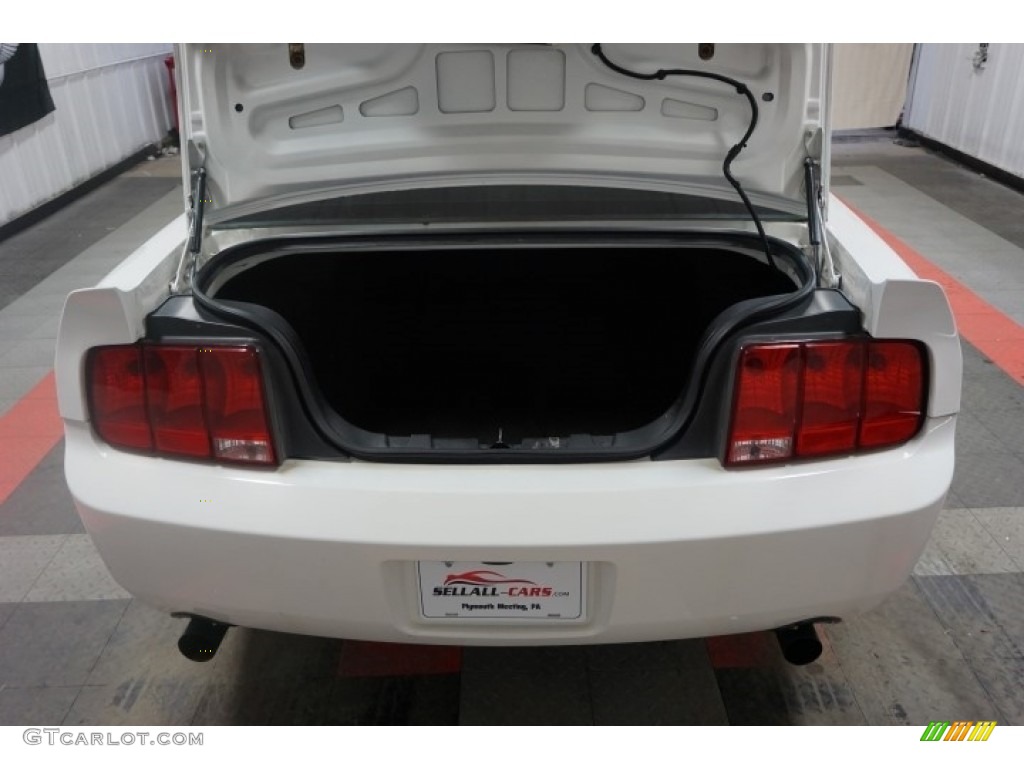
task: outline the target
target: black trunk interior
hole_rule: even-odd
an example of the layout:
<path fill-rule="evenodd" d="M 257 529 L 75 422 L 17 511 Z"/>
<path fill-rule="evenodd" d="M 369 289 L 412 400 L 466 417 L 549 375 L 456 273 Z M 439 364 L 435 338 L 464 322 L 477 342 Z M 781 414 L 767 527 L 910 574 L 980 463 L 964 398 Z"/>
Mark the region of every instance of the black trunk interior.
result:
<path fill-rule="evenodd" d="M 217 297 L 261 304 L 282 315 L 302 340 L 324 398 L 343 419 L 367 431 L 399 436 L 430 435 L 434 438 L 472 438 L 485 445 L 518 445 L 534 440 L 575 435 L 609 436 L 641 427 L 661 417 L 684 393 L 700 339 L 719 312 L 742 300 L 795 291 L 794 281 L 761 261 L 728 248 L 600 247 L 541 248 L 535 247 L 289 254 L 267 260 L 230 279 L 217 292 Z"/>

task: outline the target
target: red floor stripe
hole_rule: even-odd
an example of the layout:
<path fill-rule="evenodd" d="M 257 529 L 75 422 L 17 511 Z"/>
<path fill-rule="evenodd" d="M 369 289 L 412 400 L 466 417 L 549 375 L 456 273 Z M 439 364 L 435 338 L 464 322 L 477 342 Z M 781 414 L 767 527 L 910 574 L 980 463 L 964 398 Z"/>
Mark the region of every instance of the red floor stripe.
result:
<path fill-rule="evenodd" d="M 0 418 L 0 505 L 4 502 L 56 444 L 63 434 L 63 426 L 58 413 L 54 377 L 52 371 Z"/>
<path fill-rule="evenodd" d="M 984 300 L 955 278 L 933 264 L 915 250 L 871 218 L 844 201 L 847 206 L 876 232 L 908 265 L 919 277 L 937 282 L 944 288 L 951 304 L 960 335 L 974 346 L 1020 384 L 1024 384 L 1024 327 Z"/>
<path fill-rule="evenodd" d="M 455 674 L 461 670 L 463 650 L 459 647 L 347 641 L 343 644 L 338 673 L 344 677 L 368 677 Z"/>
<path fill-rule="evenodd" d="M 709 637 L 704 640 L 711 666 L 716 669 L 768 667 L 779 654 L 774 637 L 771 632 L 757 632 L 733 635 Z"/>

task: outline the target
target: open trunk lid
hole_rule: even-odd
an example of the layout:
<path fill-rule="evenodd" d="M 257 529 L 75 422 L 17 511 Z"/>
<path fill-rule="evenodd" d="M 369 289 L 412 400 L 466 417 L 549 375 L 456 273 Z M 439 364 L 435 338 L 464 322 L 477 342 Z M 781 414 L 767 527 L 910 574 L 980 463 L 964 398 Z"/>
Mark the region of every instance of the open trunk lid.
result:
<path fill-rule="evenodd" d="M 187 44 L 178 48 L 185 171 L 190 174 L 201 165 L 206 168 L 205 223 L 211 224 L 280 207 L 356 193 L 397 189 L 519 183 L 627 187 L 735 200 L 736 194 L 722 174 L 723 159 L 751 124 L 749 100 L 728 83 L 691 75 L 643 81 L 615 72 L 595 52 L 592 45 L 474 44 Z M 820 161 L 827 147 L 828 48 L 818 44 L 603 44 L 603 54 L 616 65 L 640 74 L 679 68 L 723 76 L 747 85 L 760 111 L 756 129 L 731 168 L 756 205 L 805 214 L 804 159 Z"/>

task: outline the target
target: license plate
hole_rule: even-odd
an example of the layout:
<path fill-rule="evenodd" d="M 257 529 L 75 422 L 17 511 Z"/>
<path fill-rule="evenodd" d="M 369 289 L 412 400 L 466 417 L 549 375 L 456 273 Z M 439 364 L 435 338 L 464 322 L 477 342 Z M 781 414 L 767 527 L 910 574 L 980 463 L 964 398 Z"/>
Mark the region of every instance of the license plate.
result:
<path fill-rule="evenodd" d="M 481 562 L 459 561 L 418 561 L 417 568 L 420 596 L 421 616 L 431 619 L 500 619 L 558 621 L 579 621 L 585 618 L 586 592 L 586 574 L 583 562 Z"/>

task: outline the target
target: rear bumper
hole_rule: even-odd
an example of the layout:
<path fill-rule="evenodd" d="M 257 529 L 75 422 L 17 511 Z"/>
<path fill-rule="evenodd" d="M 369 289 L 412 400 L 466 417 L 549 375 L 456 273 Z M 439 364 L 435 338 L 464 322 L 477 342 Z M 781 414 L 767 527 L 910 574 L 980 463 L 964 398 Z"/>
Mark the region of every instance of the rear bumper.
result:
<path fill-rule="evenodd" d="M 272 473 L 127 455 L 97 442 L 86 424 L 68 421 L 66 463 L 69 486 L 85 524 L 114 577 L 127 590 L 164 610 L 202 615 L 234 624 L 288 632 L 381 641 L 476 644 L 556 644 L 641 641 L 753 631 L 822 616 L 847 617 L 871 608 L 905 581 L 928 539 L 952 477 L 954 417 L 930 420 L 921 436 L 899 450 L 817 463 L 743 471 L 726 471 L 714 460 L 527 466 L 442 466 L 290 461 Z M 416 560 L 583 561 L 589 564 L 588 619 L 583 624 L 490 623 L 420 619 L 415 570 Z"/>

